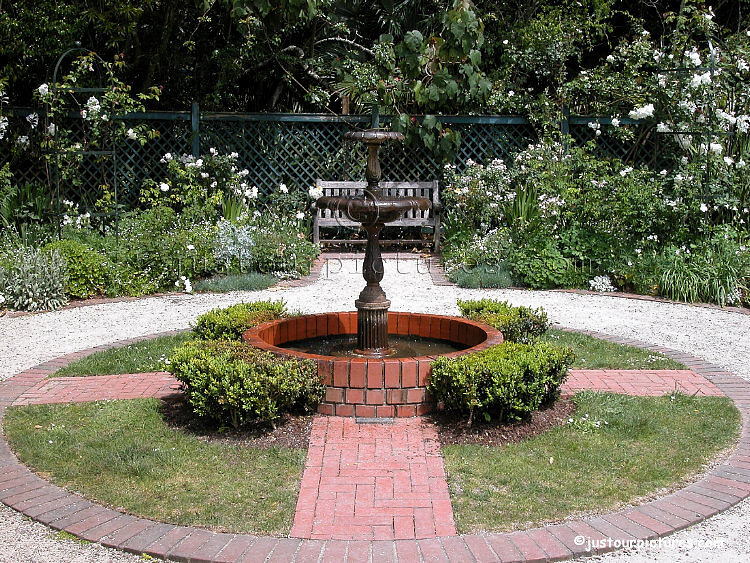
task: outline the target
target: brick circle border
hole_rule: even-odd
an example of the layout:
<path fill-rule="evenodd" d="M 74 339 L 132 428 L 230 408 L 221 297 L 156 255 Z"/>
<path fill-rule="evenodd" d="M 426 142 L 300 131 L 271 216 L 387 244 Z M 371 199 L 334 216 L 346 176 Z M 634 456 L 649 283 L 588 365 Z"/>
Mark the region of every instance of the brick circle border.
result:
<path fill-rule="evenodd" d="M 594 517 L 567 521 L 559 524 L 508 533 L 473 534 L 413 540 L 358 541 L 354 540 L 316 540 L 214 532 L 198 528 L 167 524 L 130 515 L 101 506 L 43 480 L 18 461 L 4 439 L 0 439 L 0 500 L 9 507 L 54 529 L 63 530 L 82 539 L 129 552 L 172 560 L 197 562 L 350 560 L 355 561 L 415 561 L 433 559 L 456 561 L 497 561 L 514 562 L 558 560 L 599 554 L 642 542 L 663 537 L 724 511 L 750 496 L 750 383 L 715 365 L 685 353 L 636 340 L 587 331 L 570 330 L 610 341 L 659 352 L 681 362 L 715 384 L 732 400 L 742 415 L 742 428 L 737 446 L 729 458 L 695 482 L 671 494 L 641 505 Z M 17 397 L 55 371 L 73 361 L 98 351 L 132 344 L 146 339 L 182 331 L 169 331 L 121 341 L 68 354 L 26 370 L 0 383 L 0 424 L 7 408 Z M 595 548 L 587 551 L 587 541 L 591 541 Z"/>

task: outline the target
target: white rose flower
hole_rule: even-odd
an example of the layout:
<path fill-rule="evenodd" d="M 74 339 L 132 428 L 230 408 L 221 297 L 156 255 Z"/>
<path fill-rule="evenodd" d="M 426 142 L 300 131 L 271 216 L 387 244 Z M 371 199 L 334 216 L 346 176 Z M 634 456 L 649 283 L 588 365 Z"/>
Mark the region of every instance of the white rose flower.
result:
<path fill-rule="evenodd" d="M 296 212 L 295 218 L 299 220 L 303 219 L 305 215 L 303 211 L 302 213 L 301 211 L 297 213 Z"/>
<path fill-rule="evenodd" d="M 129 129 L 128 129 L 126 134 L 128 139 L 131 140 L 136 140 L 137 138 L 137 133 L 131 128 Z"/>
<path fill-rule="evenodd" d="M 646 104 L 645 106 L 635 109 L 629 112 L 629 116 L 633 119 L 642 119 L 648 117 L 653 117 L 655 108 L 653 104 Z"/>
<path fill-rule="evenodd" d="M 288 188 L 285 183 L 281 183 L 279 186 L 279 191 L 283 193 L 288 193 Z"/>
<path fill-rule="evenodd" d="M 49 89 L 48 84 L 44 83 L 37 88 L 38 93 L 43 97 L 48 95 L 47 94 L 49 93 Z"/>
<path fill-rule="evenodd" d="M 163 182 L 161 182 L 159 187 L 162 192 L 166 192 L 169 191 L 170 187 L 167 183 Z"/>

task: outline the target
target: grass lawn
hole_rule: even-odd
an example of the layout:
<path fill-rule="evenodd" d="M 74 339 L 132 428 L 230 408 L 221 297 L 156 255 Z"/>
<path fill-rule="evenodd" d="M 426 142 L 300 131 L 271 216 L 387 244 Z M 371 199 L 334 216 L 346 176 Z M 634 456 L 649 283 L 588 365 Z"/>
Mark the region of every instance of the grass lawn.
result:
<path fill-rule="evenodd" d="M 160 371 L 164 369 L 163 359 L 167 357 L 173 348 L 195 337 L 189 332 L 174 335 L 162 336 L 141 341 L 134 344 L 97 352 L 79 360 L 72 362 L 51 375 L 52 377 L 102 375 L 129 373 L 140 373 L 156 371 Z"/>
<path fill-rule="evenodd" d="M 585 369 L 686 369 L 685 365 L 656 352 L 630 346 L 614 343 L 587 335 L 556 329 L 549 329 L 540 339 L 554 344 L 568 346 L 574 350 L 576 356 L 573 367 Z"/>
<path fill-rule="evenodd" d="M 163 522 L 254 534 L 286 535 L 291 528 L 306 455 L 305 449 L 253 449 L 243 446 L 204 442 L 197 437 L 169 428 L 162 419 L 159 400 L 154 399 L 96 402 L 66 405 L 42 405 L 8 408 L 4 423 L 5 435 L 19 458 L 36 471 L 55 483 L 116 508 Z"/>
<path fill-rule="evenodd" d="M 733 444 L 739 434 L 740 414 L 728 398 L 673 396 L 642 398 L 603 393 L 583 392 L 576 395 L 577 409 L 573 424 L 562 426 L 520 443 L 499 447 L 471 446 L 444 446 L 443 452 L 455 517 L 459 533 L 486 531 L 506 531 L 537 526 L 589 511 L 606 511 L 680 483 L 701 471 L 705 463 Z"/>

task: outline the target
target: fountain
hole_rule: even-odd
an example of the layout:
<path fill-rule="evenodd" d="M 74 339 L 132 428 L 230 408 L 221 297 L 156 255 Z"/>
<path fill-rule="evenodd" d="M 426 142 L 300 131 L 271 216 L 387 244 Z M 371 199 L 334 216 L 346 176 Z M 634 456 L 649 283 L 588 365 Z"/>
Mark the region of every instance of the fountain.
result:
<path fill-rule="evenodd" d="M 366 285 L 355 302 L 356 312 L 329 313 L 296 317 L 261 324 L 248 330 L 242 337 L 251 345 L 285 356 L 311 359 L 317 362 L 320 375 L 327 388 L 325 401 L 319 407 L 320 413 L 340 416 L 375 417 L 414 416 L 428 413 L 432 406 L 426 391 L 431 363 L 439 356 L 456 356 L 487 348 L 502 342 L 502 335 L 495 328 L 461 318 L 426 314 L 389 312 L 390 302 L 380 285 L 385 273 L 378 236 L 385 225 L 412 209 L 427 210 L 432 205 L 428 199 L 417 197 L 394 197 L 385 195 L 379 185 L 381 174 L 378 152 L 383 143 L 404 138 L 401 133 L 379 130 L 344 133 L 345 140 L 362 142 L 367 147 L 366 186 L 361 196 L 321 197 L 314 203 L 317 207 L 343 213 L 352 220 L 361 224 L 368 236 L 362 272 Z"/>

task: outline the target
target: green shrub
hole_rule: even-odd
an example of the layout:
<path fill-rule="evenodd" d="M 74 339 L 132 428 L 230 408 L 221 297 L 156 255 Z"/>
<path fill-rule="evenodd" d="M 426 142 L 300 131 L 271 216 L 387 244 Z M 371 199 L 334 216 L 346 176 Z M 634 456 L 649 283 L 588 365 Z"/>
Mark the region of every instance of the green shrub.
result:
<path fill-rule="evenodd" d="M 0 268 L 0 292 L 4 297 L 4 306 L 12 309 L 33 311 L 44 310 L 54 310 L 64 305 L 67 301 L 65 294 L 66 272 L 65 261 L 59 251 L 48 253 L 36 248 L 24 247 L 19 247 L 11 261 L 4 266 Z"/>
<path fill-rule="evenodd" d="M 258 350 L 241 343 L 224 341 L 196 341 L 184 344 L 173 350 L 169 357 L 171 373 L 184 384 L 187 400 L 197 415 L 207 417 L 222 425 L 230 424 L 235 428 L 250 422 L 271 423 L 285 413 L 298 412 L 308 412 L 314 409 L 324 396 L 325 388 L 318 377 L 316 364 L 311 360 L 281 359 L 268 352 Z"/>
<path fill-rule="evenodd" d="M 432 365 L 432 373 L 428 387 L 430 394 L 447 410 L 468 416 L 469 426 L 476 415 L 482 415 L 486 420 L 509 421 L 524 419 L 543 405 L 551 403 L 558 395 L 560 387 L 574 358 L 572 350 L 543 342 L 528 344 L 506 342 L 487 350 L 454 358 L 439 357 Z"/>
<path fill-rule="evenodd" d="M 249 328 L 266 321 L 282 318 L 286 311 L 284 300 L 273 302 L 268 300 L 248 303 L 240 303 L 223 308 L 214 309 L 198 317 L 193 332 L 198 338 L 205 340 L 241 340 L 241 335 Z"/>
<path fill-rule="evenodd" d="M 43 249 L 48 252 L 59 251 L 66 262 L 68 276 L 66 286 L 66 293 L 71 297 L 84 299 L 96 295 L 104 294 L 109 275 L 106 257 L 90 248 L 86 245 L 73 240 L 60 240 L 47 244 Z"/>
<path fill-rule="evenodd" d="M 546 312 L 541 307 L 534 309 L 522 306 L 513 306 L 507 302 L 488 299 L 459 301 L 457 303 L 462 315 L 470 319 L 486 323 L 502 332 L 505 341 L 525 343 L 531 342 L 546 332 L 550 325 Z"/>
<path fill-rule="evenodd" d="M 470 269 L 466 268 L 459 268 L 450 273 L 449 279 L 460 287 L 471 288 L 505 288 L 513 286 L 513 280 L 510 268 L 506 262 L 502 262 L 497 265 L 493 266 L 483 264 Z"/>

